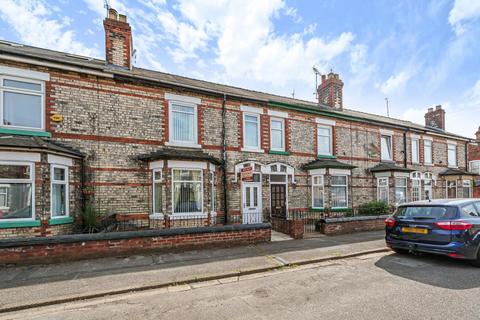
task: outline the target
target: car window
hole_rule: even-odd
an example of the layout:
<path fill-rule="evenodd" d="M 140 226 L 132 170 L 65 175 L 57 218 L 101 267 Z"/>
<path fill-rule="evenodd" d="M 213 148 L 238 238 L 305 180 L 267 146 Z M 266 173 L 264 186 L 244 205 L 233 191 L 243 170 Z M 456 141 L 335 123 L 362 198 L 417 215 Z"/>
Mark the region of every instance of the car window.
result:
<path fill-rule="evenodd" d="M 479 212 L 480 214 L 480 202 L 475 202 L 474 205 L 477 210 L 477 212 Z"/>
<path fill-rule="evenodd" d="M 479 212 L 474 204 L 473 203 L 471 204 L 466 205 L 462 207 L 461 208 L 462 216 L 469 217 L 477 217 L 479 216 Z"/>
<path fill-rule="evenodd" d="M 404 207 L 399 207 L 396 213 L 395 212 L 395 217 L 402 219 L 450 219 L 456 217 L 456 208 L 452 207 L 434 206 L 406 206 Z"/>

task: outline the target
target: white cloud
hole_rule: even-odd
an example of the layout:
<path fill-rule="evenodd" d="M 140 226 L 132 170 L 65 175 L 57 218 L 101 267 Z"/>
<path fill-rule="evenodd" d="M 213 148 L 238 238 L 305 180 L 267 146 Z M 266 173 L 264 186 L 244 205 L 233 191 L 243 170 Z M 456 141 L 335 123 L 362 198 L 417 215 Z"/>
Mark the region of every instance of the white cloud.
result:
<path fill-rule="evenodd" d="M 75 32 L 67 29 L 72 20 L 68 17 L 63 17 L 58 20 L 54 19 L 51 15 L 56 9 L 41 1 L 36 1 L 22 0 L 18 1 L 8 0 L 3 0 L 0 9 L 1 14 L 0 18 L 10 25 L 18 35 L 22 42 L 30 45 L 49 48 L 55 50 L 74 53 L 87 56 L 99 56 L 98 49 L 88 47 L 76 39 Z"/>
<path fill-rule="evenodd" d="M 480 1 L 476 0 L 455 0 L 454 5 L 449 14 L 449 22 L 455 30 L 457 34 L 462 34 L 465 30 L 465 22 L 479 18 L 480 18 Z"/>
<path fill-rule="evenodd" d="M 380 85 L 380 89 L 382 93 L 386 95 L 390 94 L 394 94 L 399 92 L 403 90 L 405 86 L 407 81 L 411 78 L 412 74 L 409 72 L 405 71 L 401 71 L 395 75 L 393 75 L 384 83 Z"/>

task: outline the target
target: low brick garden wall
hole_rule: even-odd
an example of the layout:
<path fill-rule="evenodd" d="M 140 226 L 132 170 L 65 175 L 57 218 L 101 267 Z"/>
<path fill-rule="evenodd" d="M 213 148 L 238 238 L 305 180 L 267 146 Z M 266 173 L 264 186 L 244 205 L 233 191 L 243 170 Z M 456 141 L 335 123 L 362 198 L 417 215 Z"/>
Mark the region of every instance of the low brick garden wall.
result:
<path fill-rule="evenodd" d="M 282 233 L 287 234 L 294 239 L 302 239 L 304 234 L 304 224 L 303 220 L 289 220 L 282 218 L 271 217 L 272 229 L 278 232 Z"/>
<path fill-rule="evenodd" d="M 352 233 L 357 232 L 368 231 L 381 230 L 385 228 L 385 220 L 389 215 L 383 215 L 381 216 L 357 216 L 353 217 L 333 218 L 326 218 L 321 220 L 320 225 L 320 233 L 327 235 L 336 235 Z"/>
<path fill-rule="evenodd" d="M 270 241 L 271 233 L 271 225 L 267 223 L 246 225 L 237 225 L 159 230 L 152 230 L 71 235 L 36 238 L 0 239 L 0 264 L 26 264 L 59 262 L 128 254 L 134 254 L 154 251 L 161 252 L 179 251 L 212 247 L 225 247 L 259 243 Z"/>

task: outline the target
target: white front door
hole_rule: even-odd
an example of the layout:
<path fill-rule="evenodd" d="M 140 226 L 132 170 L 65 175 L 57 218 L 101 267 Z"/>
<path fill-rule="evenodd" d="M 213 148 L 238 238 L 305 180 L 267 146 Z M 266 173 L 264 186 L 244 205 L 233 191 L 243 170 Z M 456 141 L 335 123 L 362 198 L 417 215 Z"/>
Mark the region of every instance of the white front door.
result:
<path fill-rule="evenodd" d="M 243 182 L 242 185 L 242 206 L 243 224 L 262 223 L 262 206 L 261 185 L 260 183 L 252 182 Z"/>

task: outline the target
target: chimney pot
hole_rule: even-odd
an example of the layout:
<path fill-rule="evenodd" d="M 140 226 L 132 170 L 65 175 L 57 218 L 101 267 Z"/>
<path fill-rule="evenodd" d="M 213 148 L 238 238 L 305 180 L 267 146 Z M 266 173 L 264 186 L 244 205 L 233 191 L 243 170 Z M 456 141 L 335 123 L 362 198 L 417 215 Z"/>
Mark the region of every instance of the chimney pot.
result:
<path fill-rule="evenodd" d="M 432 111 L 434 110 L 433 107 L 429 107 L 431 108 L 428 108 L 428 113 L 434 112 Z"/>
<path fill-rule="evenodd" d="M 441 105 L 437 105 L 435 109 L 438 110 L 442 109 L 442 106 Z"/>
<path fill-rule="evenodd" d="M 122 22 L 127 23 L 127 19 L 126 15 L 123 14 L 119 14 L 119 21 Z"/>
<path fill-rule="evenodd" d="M 115 9 L 111 8 L 108 11 L 108 19 L 115 20 L 117 20 L 118 13 Z"/>

